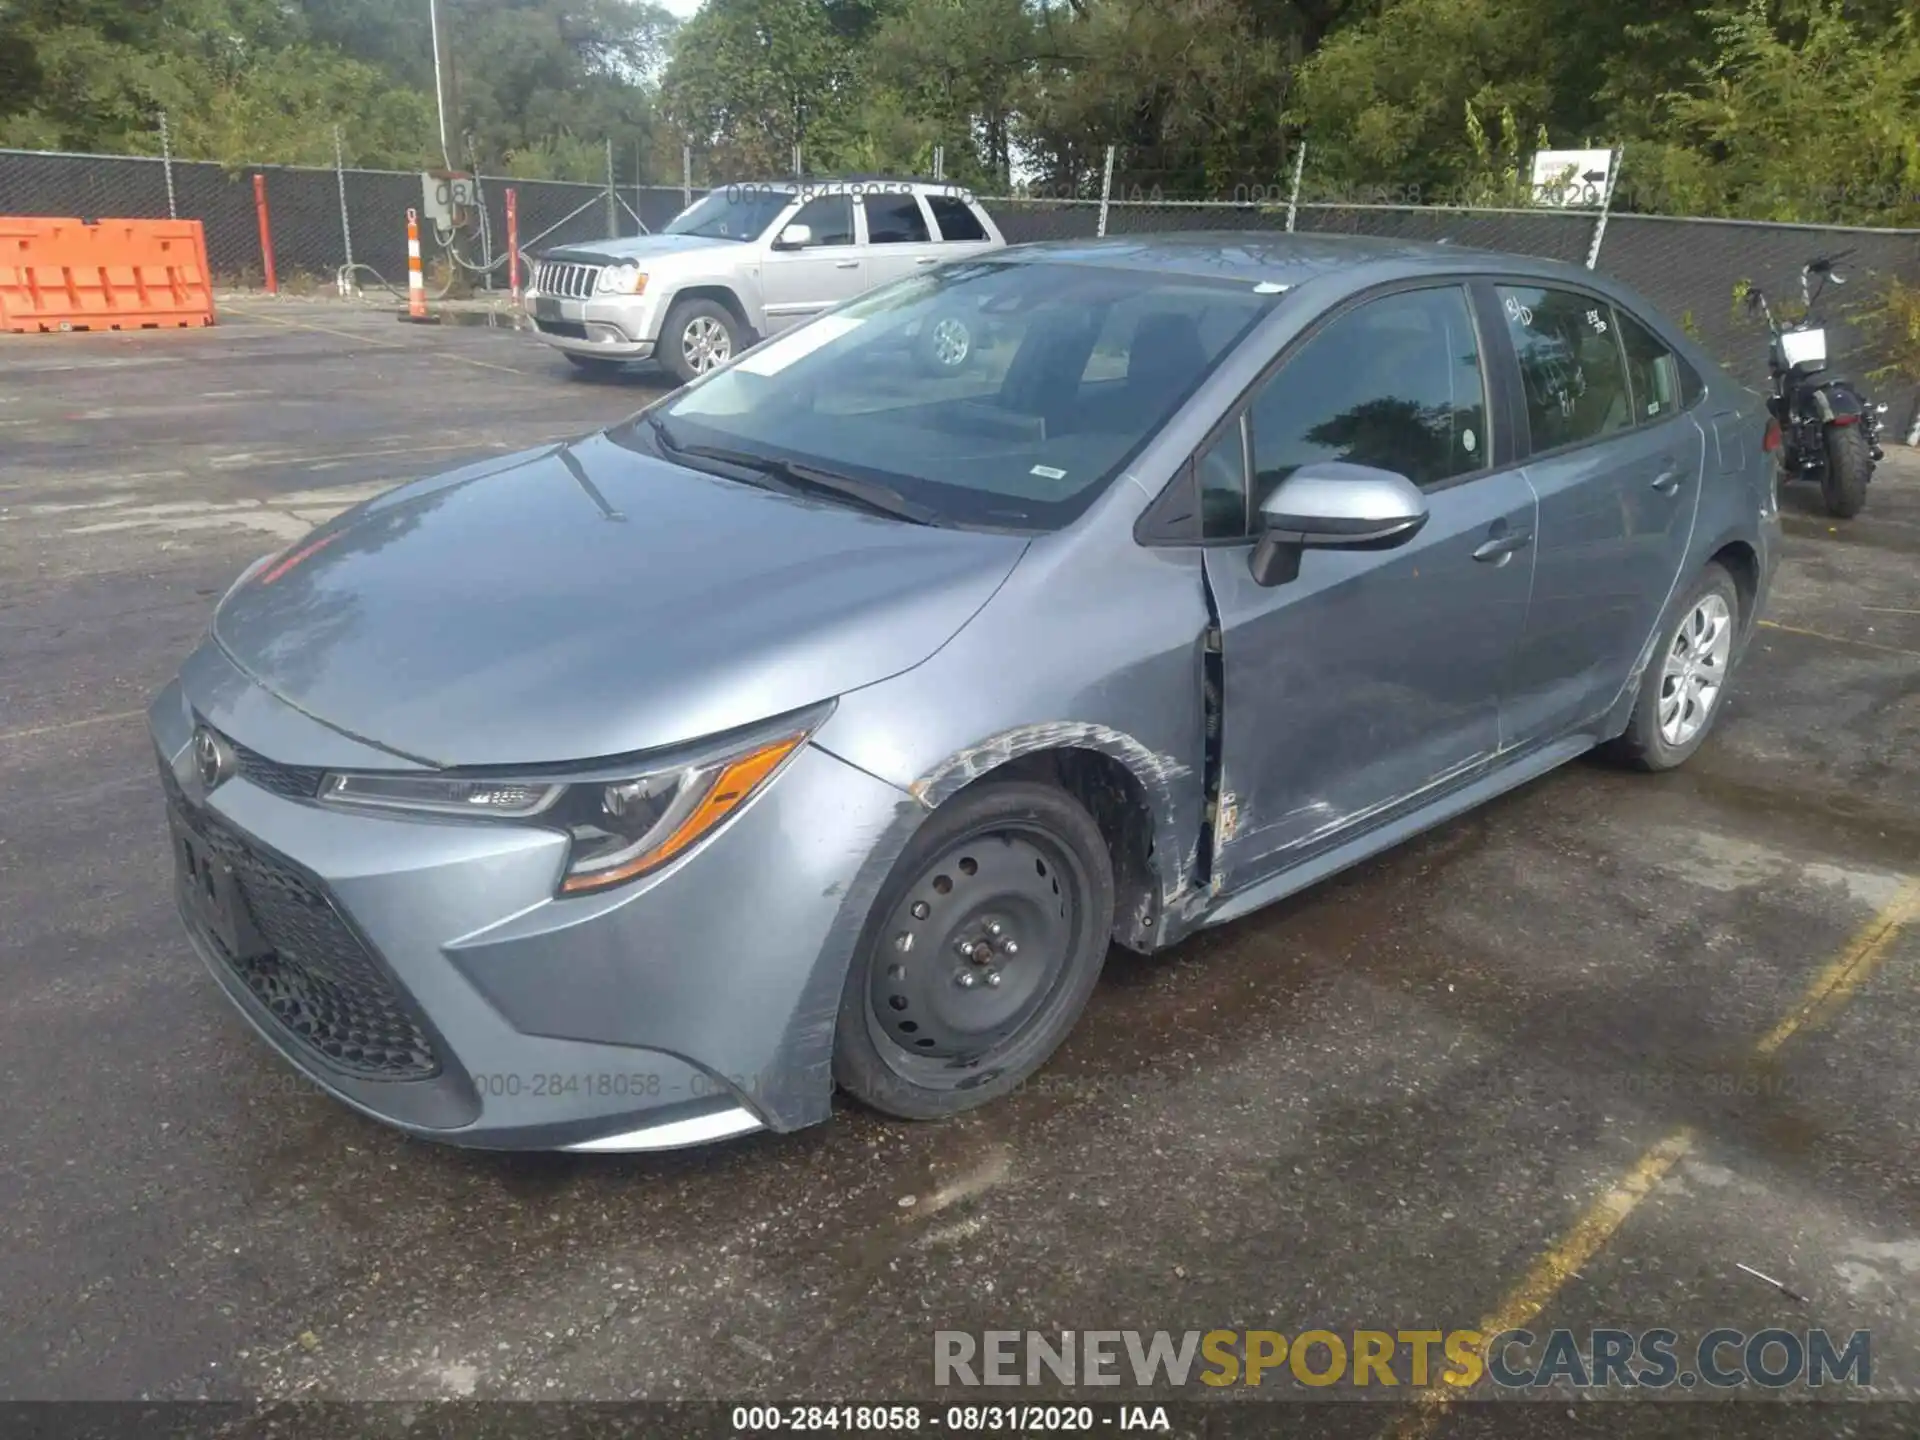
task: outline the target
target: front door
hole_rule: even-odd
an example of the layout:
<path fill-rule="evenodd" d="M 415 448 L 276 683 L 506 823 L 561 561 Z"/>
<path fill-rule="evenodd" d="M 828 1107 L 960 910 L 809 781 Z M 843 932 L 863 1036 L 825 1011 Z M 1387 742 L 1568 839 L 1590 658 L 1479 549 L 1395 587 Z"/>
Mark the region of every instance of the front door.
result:
<path fill-rule="evenodd" d="M 1236 889 L 1338 843 L 1412 797 L 1440 790 L 1485 768 L 1500 745 L 1500 703 L 1527 615 L 1536 506 L 1525 476 L 1492 448 L 1480 338 L 1464 288 L 1446 285 L 1395 292 L 1352 307 L 1319 329 L 1256 393 L 1243 417 L 1251 432 L 1243 452 L 1238 429 L 1229 428 L 1200 460 L 1209 530 L 1242 525 L 1249 543 L 1208 547 L 1204 566 L 1223 633 L 1222 810 L 1215 857 L 1227 890 Z M 1252 579 L 1250 522 L 1267 492 L 1301 465 L 1317 460 L 1343 460 L 1401 472 L 1425 491 L 1431 518 L 1408 543 L 1386 551 L 1307 550 L 1295 580 L 1268 588 Z M 1254 479 L 1244 508 L 1230 498 L 1250 453 Z"/>
<path fill-rule="evenodd" d="M 795 250 L 771 249 L 763 262 L 762 277 L 764 309 L 770 334 L 862 293 L 867 284 L 865 260 L 854 231 L 852 200 L 845 194 L 819 195 L 802 206 L 787 224 L 807 225 L 812 235 L 805 246 Z"/>
<path fill-rule="evenodd" d="M 1510 745 L 1555 739 L 1608 711 L 1625 686 L 1673 591 L 1691 539 L 1705 460 L 1705 434 L 1684 409 L 1679 361 L 1651 331 L 1601 298 L 1571 290 L 1515 285 L 1495 289 L 1518 362 L 1533 453 L 1525 470 L 1541 504 L 1532 607 L 1516 663 L 1506 719 Z"/>

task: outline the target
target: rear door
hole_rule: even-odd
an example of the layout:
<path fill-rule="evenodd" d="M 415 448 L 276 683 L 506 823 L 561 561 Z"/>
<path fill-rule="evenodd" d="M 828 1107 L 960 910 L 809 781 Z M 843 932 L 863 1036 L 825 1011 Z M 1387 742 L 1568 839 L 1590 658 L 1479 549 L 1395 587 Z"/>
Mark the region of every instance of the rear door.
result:
<path fill-rule="evenodd" d="M 1492 431 L 1483 343 L 1463 284 L 1406 288 L 1364 301 L 1324 323 L 1257 389 L 1245 413 L 1252 486 L 1236 426 L 1221 432 L 1197 461 L 1208 536 L 1204 565 L 1223 636 L 1223 817 L 1217 861 L 1227 888 L 1236 889 L 1333 845 L 1391 810 L 1479 773 L 1498 749 L 1500 701 L 1526 617 L 1532 568 L 1533 496 L 1522 473 L 1503 455 Z M 1250 573 L 1253 517 L 1268 491 L 1304 463 L 1339 459 L 1393 470 L 1415 481 L 1426 494 L 1431 518 L 1406 545 L 1383 551 L 1307 550 L 1295 581 L 1263 588 Z"/>
<path fill-rule="evenodd" d="M 852 198 L 843 193 L 816 196 L 803 205 L 787 224 L 807 225 L 812 233 L 807 246 L 796 250 L 770 249 L 762 265 L 763 299 L 770 334 L 842 301 L 856 297 L 865 289 L 865 251 L 856 241 Z"/>
<path fill-rule="evenodd" d="M 937 231 L 938 259 L 945 260 L 961 259 L 996 248 L 994 243 L 980 217 L 969 203 L 959 195 L 933 191 L 923 196 Z"/>
<path fill-rule="evenodd" d="M 1482 299 L 1497 310 L 1500 337 L 1516 358 L 1523 400 L 1519 422 L 1531 445 L 1525 471 L 1541 504 L 1533 598 L 1505 717 L 1508 745 L 1551 740 L 1600 716 L 1621 693 L 1671 594 L 1687 552 L 1701 489 L 1704 442 L 1702 430 L 1685 412 L 1680 363 L 1647 326 L 1616 310 L 1607 298 L 1574 287 L 1515 281 L 1489 287 Z"/>
<path fill-rule="evenodd" d="M 918 195 L 908 190 L 873 190 L 863 195 L 860 201 L 866 225 L 866 282 L 869 288 L 880 286 L 937 263 L 942 257 L 940 244 L 933 240 L 927 212 Z"/>

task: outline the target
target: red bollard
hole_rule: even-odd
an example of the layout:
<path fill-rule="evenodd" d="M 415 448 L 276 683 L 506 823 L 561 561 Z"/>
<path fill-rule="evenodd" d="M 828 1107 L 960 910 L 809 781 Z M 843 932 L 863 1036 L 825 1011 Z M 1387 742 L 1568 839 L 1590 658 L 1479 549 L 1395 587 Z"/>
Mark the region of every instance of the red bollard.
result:
<path fill-rule="evenodd" d="M 518 242 L 517 203 L 517 192 L 513 187 L 505 190 L 505 213 L 509 254 L 509 272 L 511 299 L 516 306 L 521 300 L 520 248 Z"/>
<path fill-rule="evenodd" d="M 256 173 L 254 177 L 254 188 L 264 266 L 266 291 L 270 294 L 277 294 L 277 282 L 264 175 Z"/>

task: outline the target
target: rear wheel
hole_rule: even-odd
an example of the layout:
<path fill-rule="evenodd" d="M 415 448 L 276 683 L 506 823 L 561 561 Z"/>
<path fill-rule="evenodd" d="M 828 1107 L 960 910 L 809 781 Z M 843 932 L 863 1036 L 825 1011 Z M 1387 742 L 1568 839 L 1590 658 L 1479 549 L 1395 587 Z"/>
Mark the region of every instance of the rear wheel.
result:
<path fill-rule="evenodd" d="M 1823 497 L 1828 514 L 1849 519 L 1863 509 L 1873 464 L 1870 450 L 1860 422 L 1846 425 L 1828 425 L 1825 437 L 1827 461 L 1822 478 Z"/>
<path fill-rule="evenodd" d="M 959 314 L 937 314 L 926 326 L 916 345 L 916 354 L 922 368 L 930 374 L 942 376 L 961 373 L 973 357 L 975 345 L 972 327 Z"/>
<path fill-rule="evenodd" d="M 1616 757 L 1640 769 L 1660 772 L 1682 764 L 1700 747 L 1723 708 L 1741 616 L 1738 590 L 1730 573 L 1717 562 L 1706 566 L 1683 601 L 1648 667 L 1626 732 L 1609 748 Z"/>
<path fill-rule="evenodd" d="M 834 1072 L 840 1086 L 873 1108 L 906 1119 L 939 1119 L 975 1108 L 1012 1090 L 1048 1059 L 1077 1020 L 1102 969 L 1111 931 L 1114 889 L 1109 856 L 1099 828 L 1079 802 L 1052 786 L 1026 782 L 987 783 L 943 805 L 908 845 L 875 902 L 846 983 L 836 1029 Z"/>

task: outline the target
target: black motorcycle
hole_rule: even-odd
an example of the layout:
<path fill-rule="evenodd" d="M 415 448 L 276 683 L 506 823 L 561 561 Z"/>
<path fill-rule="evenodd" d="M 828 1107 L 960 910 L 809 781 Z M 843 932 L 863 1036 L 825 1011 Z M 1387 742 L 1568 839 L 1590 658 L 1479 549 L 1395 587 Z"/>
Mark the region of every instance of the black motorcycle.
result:
<path fill-rule="evenodd" d="M 1768 429 L 1767 449 L 1780 451 L 1781 480 L 1818 480 L 1827 511 L 1837 517 L 1853 517 L 1864 505 L 1875 464 L 1885 458 L 1880 442 L 1880 418 L 1888 407 L 1871 403 L 1851 382 L 1828 372 L 1826 331 L 1815 310 L 1827 286 L 1846 283 L 1836 266 L 1849 252 L 1813 258 L 1800 272 L 1804 311 L 1798 322 L 1782 326 L 1758 286 L 1748 290 L 1747 307 L 1764 315 L 1771 335 L 1769 362 L 1771 391 L 1767 406 L 1774 420 Z"/>

